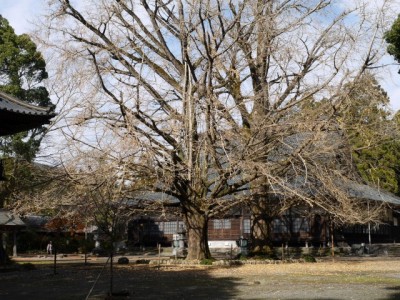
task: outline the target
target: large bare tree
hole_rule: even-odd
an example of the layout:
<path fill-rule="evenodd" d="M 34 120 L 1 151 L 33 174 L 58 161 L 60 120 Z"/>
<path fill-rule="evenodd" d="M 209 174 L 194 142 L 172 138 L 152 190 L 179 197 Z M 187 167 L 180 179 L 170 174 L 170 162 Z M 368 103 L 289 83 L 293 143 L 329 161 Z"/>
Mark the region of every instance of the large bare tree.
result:
<path fill-rule="evenodd" d="M 189 236 L 189 259 L 209 257 L 207 238 L 207 223 L 210 217 L 223 213 L 242 201 L 249 202 L 255 216 L 255 232 L 262 237 L 266 226 L 265 210 L 270 198 L 288 205 L 300 202 L 325 209 L 341 220 L 360 220 L 362 213 L 358 203 L 342 192 L 342 182 L 348 178 L 354 179 L 351 162 L 347 162 L 345 147 L 335 115 L 341 111 L 349 86 L 367 70 L 378 63 L 384 50 L 381 37 L 385 27 L 387 1 L 378 9 L 360 1 L 347 8 L 343 1 L 255 0 L 230 1 L 226 0 L 107 0 L 85 1 L 53 0 L 48 2 L 51 10 L 41 26 L 38 39 L 52 56 L 49 65 L 53 62 L 52 79 L 54 92 L 65 102 L 59 127 L 69 144 L 63 148 L 69 151 L 68 156 L 63 152 L 63 160 L 76 158 L 89 151 L 107 154 L 108 160 L 113 160 L 136 174 L 131 182 L 140 182 L 140 188 L 180 201 Z"/>

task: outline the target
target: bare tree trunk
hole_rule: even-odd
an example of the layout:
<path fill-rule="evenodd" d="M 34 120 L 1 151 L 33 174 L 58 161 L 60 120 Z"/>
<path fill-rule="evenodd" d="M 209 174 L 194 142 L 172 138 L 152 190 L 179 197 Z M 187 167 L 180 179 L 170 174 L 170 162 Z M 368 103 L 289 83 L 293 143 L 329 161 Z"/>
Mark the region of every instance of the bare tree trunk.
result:
<path fill-rule="evenodd" d="M 211 258 L 210 251 L 208 245 L 208 218 L 205 214 L 201 214 L 197 212 L 192 209 L 185 208 L 186 211 L 185 216 L 186 223 L 188 235 L 188 252 L 187 259 L 189 260 Z"/>
<path fill-rule="evenodd" d="M 254 221 L 253 219 L 252 238 L 251 236 L 252 240 L 253 251 L 257 252 L 261 251 L 264 247 L 270 247 L 271 243 L 270 242 L 270 225 L 268 221 L 267 221 L 263 218 L 259 216 L 255 216 Z"/>
<path fill-rule="evenodd" d="M 252 223 L 251 230 L 252 248 L 253 252 L 258 252 L 268 250 L 272 247 L 271 238 L 271 227 L 272 221 L 275 215 L 279 212 L 277 211 L 278 205 L 274 205 L 273 200 L 269 199 L 264 195 L 268 195 L 268 188 L 264 186 L 256 197 L 256 199 L 250 203 L 250 207 L 252 215 Z"/>
<path fill-rule="evenodd" d="M 251 207 L 252 211 L 253 219 L 251 234 L 252 243 L 252 247 L 254 252 L 259 252 L 266 248 L 271 247 L 271 219 L 266 211 L 266 207 L 259 201 L 258 205 L 254 205 Z"/>

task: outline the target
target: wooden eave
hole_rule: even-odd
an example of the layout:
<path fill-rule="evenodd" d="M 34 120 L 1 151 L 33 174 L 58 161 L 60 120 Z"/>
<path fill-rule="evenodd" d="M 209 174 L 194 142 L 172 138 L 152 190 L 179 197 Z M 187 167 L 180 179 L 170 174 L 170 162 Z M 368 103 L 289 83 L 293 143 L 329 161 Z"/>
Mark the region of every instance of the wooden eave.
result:
<path fill-rule="evenodd" d="M 50 123 L 50 119 L 56 115 L 51 109 L 50 107 L 43 107 L 35 106 L 20 100 L 0 91 L 0 136 L 11 135 L 22 131 L 26 131 Z"/>

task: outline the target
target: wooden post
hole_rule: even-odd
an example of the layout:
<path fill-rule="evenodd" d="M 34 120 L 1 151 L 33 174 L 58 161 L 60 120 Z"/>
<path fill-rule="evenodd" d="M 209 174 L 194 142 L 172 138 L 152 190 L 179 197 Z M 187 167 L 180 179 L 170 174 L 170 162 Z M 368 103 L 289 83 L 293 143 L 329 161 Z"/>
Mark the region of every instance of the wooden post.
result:
<path fill-rule="evenodd" d="M 13 257 L 17 257 L 17 232 L 16 229 L 13 233 Z"/>
<path fill-rule="evenodd" d="M 330 225 L 331 241 L 331 250 L 332 256 L 334 259 L 335 254 L 334 253 L 334 234 L 333 230 L 334 228 L 332 220 L 330 221 Z"/>
<path fill-rule="evenodd" d="M 54 275 L 58 274 L 57 273 L 57 265 L 56 267 L 57 259 L 57 248 L 55 243 L 53 246 L 54 250 L 53 248 L 54 252 L 54 263 L 53 267 Z"/>
<path fill-rule="evenodd" d="M 113 248 L 114 246 L 112 242 L 112 247 L 110 255 L 110 288 L 109 295 L 112 296 L 113 292 Z"/>
<path fill-rule="evenodd" d="M 158 271 L 160 269 L 161 257 L 161 244 L 158 244 Z"/>
<path fill-rule="evenodd" d="M 84 264 L 87 265 L 87 223 L 86 221 L 85 228 L 85 233 L 84 248 Z"/>

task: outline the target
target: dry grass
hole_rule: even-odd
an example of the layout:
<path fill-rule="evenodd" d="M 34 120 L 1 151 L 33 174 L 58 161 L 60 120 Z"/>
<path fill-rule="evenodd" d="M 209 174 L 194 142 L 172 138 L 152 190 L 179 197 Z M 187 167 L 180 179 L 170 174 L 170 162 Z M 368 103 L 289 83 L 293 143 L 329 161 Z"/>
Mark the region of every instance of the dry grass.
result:
<path fill-rule="evenodd" d="M 211 271 L 214 273 L 221 276 L 229 274 L 235 276 L 241 276 L 249 274 L 253 274 L 254 275 L 267 273 L 272 275 L 297 274 L 303 275 L 302 274 L 322 276 L 333 275 L 339 275 L 363 273 L 371 274 L 375 273 L 379 274 L 384 273 L 400 273 L 400 260 L 386 260 L 376 259 L 372 260 L 364 259 L 359 259 L 355 260 L 340 260 L 332 261 L 332 260 L 315 263 L 301 263 L 279 264 L 242 265 L 233 272 L 229 269 L 219 269 Z"/>
<path fill-rule="evenodd" d="M 232 267 L 184 266 L 176 266 L 166 265 L 159 267 L 152 265 L 127 265 L 115 266 L 114 285 L 114 290 L 127 290 L 131 293 L 128 299 L 336 299 L 361 299 L 365 300 L 380 299 L 400 299 L 400 260 L 394 259 L 387 260 L 375 259 L 328 260 L 315 263 L 304 263 L 245 265 Z M 94 286 L 92 296 L 96 299 L 103 299 L 109 288 L 109 274 L 105 271 L 95 286 L 94 283 L 102 268 L 101 264 L 92 264 L 86 267 L 81 263 L 71 263 L 59 265 L 57 276 L 53 275 L 51 265 L 37 265 L 37 270 L 6 273 L 0 273 L 0 299 L 85 299 L 89 291 Z"/>

